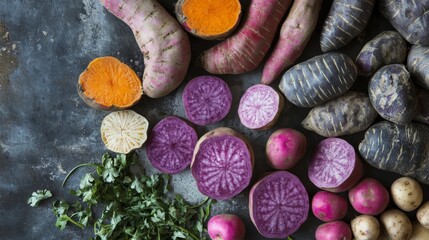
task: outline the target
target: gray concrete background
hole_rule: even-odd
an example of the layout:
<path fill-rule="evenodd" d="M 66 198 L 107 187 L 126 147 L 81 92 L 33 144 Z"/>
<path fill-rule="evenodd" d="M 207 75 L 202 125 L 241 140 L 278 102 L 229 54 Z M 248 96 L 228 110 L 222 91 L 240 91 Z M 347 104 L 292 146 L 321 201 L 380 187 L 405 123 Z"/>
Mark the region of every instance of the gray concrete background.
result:
<path fill-rule="evenodd" d="M 90 232 L 71 227 L 61 232 L 54 227 L 55 218 L 50 208 L 52 200 L 47 201 L 37 208 L 31 208 L 26 203 L 27 198 L 37 189 L 50 189 L 56 197 L 71 200 L 68 190 L 77 186 L 80 178 L 85 172 L 85 168 L 78 171 L 70 180 L 65 188 L 61 188 L 61 183 L 67 172 L 79 163 L 98 161 L 106 150 L 100 138 L 99 127 L 102 119 L 108 112 L 91 109 L 84 104 L 77 94 L 76 87 L 78 76 L 92 59 L 102 56 L 111 55 L 128 64 L 141 76 L 144 68 L 141 54 L 129 28 L 101 7 L 98 1 L 90 0 L 0 0 L 0 239 L 86 239 L 91 236 Z M 303 109 L 287 104 L 278 122 L 272 129 L 264 131 L 254 131 L 246 129 L 240 124 L 237 114 L 238 101 L 246 88 L 259 82 L 262 71 L 261 67 L 247 74 L 220 76 L 232 87 L 233 103 L 230 113 L 222 122 L 205 127 L 197 127 L 200 136 L 209 130 L 222 126 L 234 128 L 249 138 L 255 150 L 256 161 L 252 184 L 263 174 L 271 170 L 266 163 L 264 152 L 266 140 L 273 131 L 282 127 L 296 128 L 308 137 L 308 150 L 304 159 L 291 171 L 299 177 L 305 185 L 311 198 L 317 190 L 307 177 L 307 163 L 314 147 L 323 138 L 301 128 L 300 124 L 310 109 Z M 185 117 L 181 100 L 181 94 L 187 81 L 198 75 L 207 74 L 196 63 L 195 58 L 200 52 L 217 43 L 190 37 L 193 57 L 185 82 L 169 96 L 159 99 L 144 98 L 132 109 L 147 117 L 152 127 L 167 114 Z M 213 214 L 226 212 L 238 214 L 245 221 L 248 233 L 246 239 L 264 239 L 255 229 L 248 215 L 248 197 L 249 187 L 240 195 L 230 200 L 217 203 L 213 209 Z M 375 11 L 363 36 L 342 50 L 354 59 L 364 43 L 385 29 L 393 28 Z M 173 177 L 174 192 L 182 194 L 193 203 L 204 197 L 198 192 L 189 169 Z M 317 28 L 310 42 L 298 62 L 320 54 L 319 39 L 321 26 L 332 1 L 324 1 Z M 310 212 L 308 221 L 293 235 L 293 239 L 313 239 L 315 229 L 321 223 Z M 399 175 L 380 171 L 366 165 L 365 176 L 374 176 L 387 186 Z M 144 148 L 138 151 L 141 161 L 150 174 L 155 172 L 147 161 Z M 359 78 L 352 89 L 366 91 L 368 79 Z M 363 137 L 363 133 L 343 137 L 356 146 Z M 172 13 L 174 0 L 162 0 L 162 4 Z M 346 220 L 351 220 L 357 213 L 350 208 Z M 242 0 L 243 8 L 247 9 L 249 1 Z M 426 194 L 429 189 L 424 185 Z"/>

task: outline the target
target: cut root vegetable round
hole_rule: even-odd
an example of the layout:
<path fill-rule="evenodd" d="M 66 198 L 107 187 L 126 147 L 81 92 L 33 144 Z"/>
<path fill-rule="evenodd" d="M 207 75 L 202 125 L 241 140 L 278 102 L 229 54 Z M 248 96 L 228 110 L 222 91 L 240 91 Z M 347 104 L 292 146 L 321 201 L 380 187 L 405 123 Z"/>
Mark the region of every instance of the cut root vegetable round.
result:
<path fill-rule="evenodd" d="M 212 76 L 200 76 L 191 80 L 184 89 L 183 96 L 182 95 L 186 115 L 191 122 L 198 125 L 205 126 L 222 120 L 228 113 L 230 109 L 232 101 L 232 94 L 228 85 L 220 78 Z"/>
<path fill-rule="evenodd" d="M 104 118 L 101 125 L 101 137 L 106 147 L 113 152 L 126 154 L 133 150 L 141 147 L 147 139 L 147 132 L 149 124 L 146 118 L 142 116 L 131 110 L 125 110 L 111 113 Z"/>
<path fill-rule="evenodd" d="M 358 182 L 362 176 L 363 172 L 363 167 L 361 161 L 352 145 L 351 145 L 345 140 L 338 138 L 327 138 L 319 143 L 316 147 L 314 154 L 309 164 L 308 175 L 313 184 L 322 189 L 333 192 L 340 192 L 348 190 Z"/>
<path fill-rule="evenodd" d="M 261 235 L 268 238 L 284 238 L 294 233 L 307 219 L 309 210 L 309 196 L 304 186 L 296 176 L 286 171 L 278 171 L 270 174 L 257 182 L 251 189 L 249 197 L 249 206 L 250 216 L 252 221 Z"/>
<path fill-rule="evenodd" d="M 173 116 L 169 116 L 160 121 L 152 130 L 146 145 L 147 158 L 149 159 L 154 167 L 164 173 L 174 174 L 180 172 L 190 165 L 193 153 L 198 137 L 196 131 L 190 125 L 180 118 Z"/>
<path fill-rule="evenodd" d="M 278 118 L 284 105 L 284 100 L 282 96 L 275 90 L 271 87 L 266 85 L 261 84 L 257 84 L 248 88 L 241 98 L 238 109 L 238 113 L 241 123 L 246 127 L 250 129 L 254 129 L 258 130 L 267 129 L 274 125 Z"/>
<path fill-rule="evenodd" d="M 249 185 L 252 176 L 253 168 L 253 150 L 247 139 L 240 135 L 230 128 L 218 128 L 207 133 L 200 138 L 195 148 L 193 158 L 191 165 L 192 174 L 197 182 L 197 186 L 200 192 L 209 197 L 219 200 L 229 199 L 237 195 Z"/>
<path fill-rule="evenodd" d="M 117 59 L 116 58 L 107 56 L 94 59 L 80 75 L 78 83 L 78 91 L 79 95 L 84 101 L 89 106 L 97 109 L 114 110 L 124 109 L 132 106 L 139 101 L 143 93 L 141 80 L 131 68 Z"/>

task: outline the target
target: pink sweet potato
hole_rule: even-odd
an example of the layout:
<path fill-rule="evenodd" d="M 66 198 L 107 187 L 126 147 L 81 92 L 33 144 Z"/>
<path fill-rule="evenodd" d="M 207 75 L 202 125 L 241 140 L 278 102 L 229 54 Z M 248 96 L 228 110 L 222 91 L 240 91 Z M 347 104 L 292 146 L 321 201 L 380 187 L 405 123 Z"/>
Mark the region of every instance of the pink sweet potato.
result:
<path fill-rule="evenodd" d="M 348 224 L 342 221 L 333 221 L 335 222 L 331 222 L 323 224 L 317 227 L 315 234 L 315 236 L 316 240 L 351 240 L 352 238 L 352 233 L 350 228 Z"/>
<path fill-rule="evenodd" d="M 155 0 L 100 0 L 106 9 L 114 15 L 126 23 L 132 30 L 136 40 L 144 56 L 144 60 L 145 68 L 143 76 L 143 90 L 146 95 L 153 98 L 157 98 L 165 96 L 177 88 L 183 80 L 186 74 L 191 58 L 191 52 L 190 43 L 187 35 L 176 20 Z"/>
<path fill-rule="evenodd" d="M 248 72 L 256 68 L 262 60 L 270 47 L 279 24 L 291 3 L 291 0 L 251 0 L 249 10 L 242 26 L 235 34 L 219 44 L 203 52 L 200 58 L 201 63 L 204 69 L 209 72 L 215 74 L 238 74 Z"/>
<path fill-rule="evenodd" d="M 390 199 L 389 194 L 387 190 L 380 182 L 375 179 L 371 178 L 365 178 L 350 190 L 348 194 L 350 202 L 353 208 L 358 212 L 362 214 L 373 215 L 377 215 L 384 211 L 388 204 Z"/>
<path fill-rule="evenodd" d="M 281 27 L 280 38 L 273 51 L 267 60 L 264 67 L 262 76 L 261 83 L 266 84 L 272 83 L 281 73 L 285 69 L 294 63 L 301 54 L 310 38 L 316 26 L 322 2 L 318 0 L 295 0 L 287 18 Z"/>
<path fill-rule="evenodd" d="M 327 222 L 338 220 L 344 218 L 347 213 L 348 208 L 347 201 L 341 196 L 337 194 L 325 191 L 318 191 L 314 196 L 312 200 L 312 211 L 315 216 L 322 221 Z"/>

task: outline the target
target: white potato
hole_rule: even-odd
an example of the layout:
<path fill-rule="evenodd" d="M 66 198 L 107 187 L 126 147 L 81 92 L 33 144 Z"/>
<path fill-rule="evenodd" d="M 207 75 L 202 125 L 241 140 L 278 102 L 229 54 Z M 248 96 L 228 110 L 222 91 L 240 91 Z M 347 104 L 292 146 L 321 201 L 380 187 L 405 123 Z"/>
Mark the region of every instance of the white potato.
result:
<path fill-rule="evenodd" d="M 375 217 L 368 215 L 360 215 L 351 221 L 351 226 L 352 232 L 356 240 L 377 240 L 380 233 L 380 226 L 379 222 Z"/>
<path fill-rule="evenodd" d="M 412 233 L 412 226 L 411 222 L 405 213 L 397 209 L 391 209 L 382 213 L 380 217 L 380 221 L 384 228 L 386 229 L 387 233 L 392 240 L 408 240 L 410 237 Z"/>
<path fill-rule="evenodd" d="M 426 228 L 421 225 L 418 221 L 414 221 L 412 224 L 413 230 L 412 234 L 409 240 L 428 240 L 429 238 L 429 229 Z"/>
<path fill-rule="evenodd" d="M 416 214 L 417 218 L 417 219 L 422 226 L 428 229 L 429 229 L 429 201 L 427 201 L 419 208 Z"/>
<path fill-rule="evenodd" d="M 409 177 L 401 177 L 392 183 L 391 188 L 391 193 L 392 199 L 397 206 L 404 211 L 413 211 L 419 207 L 423 200 L 423 192 L 421 187 L 419 183 L 415 180 Z"/>

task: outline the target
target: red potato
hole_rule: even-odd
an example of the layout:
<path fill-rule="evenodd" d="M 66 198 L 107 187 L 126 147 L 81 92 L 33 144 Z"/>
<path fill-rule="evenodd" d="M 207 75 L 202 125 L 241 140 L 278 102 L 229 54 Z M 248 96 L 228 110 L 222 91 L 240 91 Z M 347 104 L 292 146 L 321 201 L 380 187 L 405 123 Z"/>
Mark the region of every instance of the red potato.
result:
<path fill-rule="evenodd" d="M 243 240 L 245 236 L 245 225 L 241 218 L 233 214 L 221 214 L 213 216 L 208 222 L 207 225 L 207 230 L 209 235 L 211 239 L 216 240 Z"/>
<path fill-rule="evenodd" d="M 337 220 L 344 218 L 347 213 L 348 207 L 347 201 L 344 198 L 337 194 L 325 191 L 318 191 L 314 196 L 312 200 L 312 211 L 315 216 L 320 220 L 326 222 Z"/>
<path fill-rule="evenodd" d="M 266 62 L 263 70 L 261 82 L 263 84 L 271 84 L 281 73 L 281 72 L 294 63 L 303 51 L 309 40 L 316 26 L 322 2 L 321 0 L 295 0 L 287 18 L 283 24 L 280 31 L 280 38 Z"/>
<path fill-rule="evenodd" d="M 99 0 L 108 11 L 126 23 L 132 30 L 136 40 L 144 56 L 144 62 L 145 68 L 142 81 L 144 94 L 150 97 L 155 98 L 163 97 L 177 88 L 183 80 L 186 74 L 191 58 L 191 49 L 188 37 L 175 18 L 174 18 L 155 0 Z"/>
<path fill-rule="evenodd" d="M 342 221 L 335 221 L 333 222 L 325 223 L 317 227 L 315 234 L 315 236 L 316 240 L 351 240 L 352 238 L 352 233 L 348 224 Z"/>
<path fill-rule="evenodd" d="M 249 10 L 242 26 L 236 33 L 224 41 L 202 53 L 200 58 L 201 64 L 206 71 L 215 74 L 237 74 L 249 72 L 258 66 L 268 51 L 270 47 L 279 24 L 290 5 L 292 0 L 251 0 Z"/>
<path fill-rule="evenodd" d="M 266 153 L 268 162 L 271 167 L 278 170 L 287 170 L 295 166 L 299 160 L 303 157 L 306 151 L 307 141 L 305 136 L 300 132 L 293 129 L 287 128 L 276 130 L 269 138 L 266 145 Z"/>
<path fill-rule="evenodd" d="M 389 193 L 385 187 L 377 180 L 372 178 L 365 178 L 350 190 L 348 194 L 350 203 L 355 210 L 360 213 L 374 216 L 379 214 L 383 212 L 386 208 L 390 200 Z"/>

